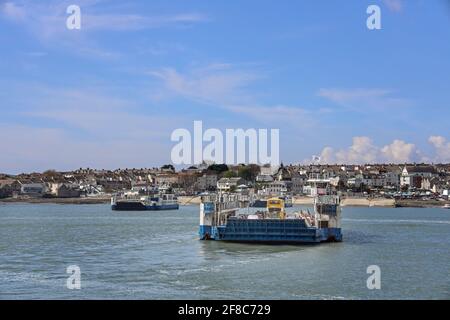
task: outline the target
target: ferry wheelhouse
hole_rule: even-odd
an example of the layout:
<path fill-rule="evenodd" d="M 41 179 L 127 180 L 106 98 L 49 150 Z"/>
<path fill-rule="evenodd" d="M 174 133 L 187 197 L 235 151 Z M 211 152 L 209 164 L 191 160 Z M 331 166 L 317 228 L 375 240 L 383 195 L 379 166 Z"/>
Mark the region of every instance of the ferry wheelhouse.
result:
<path fill-rule="evenodd" d="M 250 205 L 251 207 L 258 208 L 266 208 L 267 206 L 267 199 L 255 199 Z M 293 207 L 293 201 L 291 196 L 289 195 L 282 195 L 284 196 L 279 196 L 278 198 L 283 200 L 284 202 L 284 207 L 286 208 Z"/>

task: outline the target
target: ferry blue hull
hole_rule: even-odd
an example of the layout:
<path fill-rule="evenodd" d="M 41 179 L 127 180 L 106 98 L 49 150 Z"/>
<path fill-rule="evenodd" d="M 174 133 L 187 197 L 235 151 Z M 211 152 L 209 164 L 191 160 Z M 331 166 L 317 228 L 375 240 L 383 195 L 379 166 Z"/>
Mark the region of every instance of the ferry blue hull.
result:
<path fill-rule="evenodd" d="M 204 226 L 200 226 L 199 234 L 201 240 L 214 240 L 234 242 L 247 242 L 277 244 L 293 244 L 331 242 L 338 242 L 342 241 L 341 228 L 321 228 L 307 227 L 304 221 L 299 219 L 288 219 L 284 220 L 272 219 L 257 220 L 229 219 L 226 225 L 216 227 Z"/>
<path fill-rule="evenodd" d="M 121 211 L 148 211 L 169 210 L 178 210 L 180 205 L 176 204 L 164 205 L 145 205 L 141 203 L 130 203 L 124 202 L 120 203 L 120 202 L 113 205 L 111 206 L 112 210 Z"/>

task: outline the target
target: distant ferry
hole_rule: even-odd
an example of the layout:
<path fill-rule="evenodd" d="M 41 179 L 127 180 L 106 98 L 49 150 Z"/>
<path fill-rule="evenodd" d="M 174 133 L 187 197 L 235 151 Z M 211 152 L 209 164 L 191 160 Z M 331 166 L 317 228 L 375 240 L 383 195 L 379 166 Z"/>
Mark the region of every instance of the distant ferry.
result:
<path fill-rule="evenodd" d="M 450 204 L 445 204 L 442 208 L 446 209 L 450 209 Z"/>
<path fill-rule="evenodd" d="M 246 242 L 275 244 L 288 243 L 295 244 L 329 242 L 342 242 L 340 200 L 339 196 L 327 195 L 317 196 L 314 200 L 314 213 L 302 211 L 287 215 L 284 209 L 284 201 L 279 198 L 267 199 L 267 210 L 251 214 L 240 214 L 239 209 L 239 203 L 234 194 L 219 194 L 203 197 L 200 207 L 200 216 L 199 235 L 201 240 L 216 240 L 234 242 Z"/>
<path fill-rule="evenodd" d="M 111 199 L 111 206 L 112 210 L 125 211 L 133 211 L 156 210 L 178 210 L 179 206 L 177 198 L 174 194 L 144 195 L 129 194 L 123 194 L 119 195 L 114 195 Z"/>

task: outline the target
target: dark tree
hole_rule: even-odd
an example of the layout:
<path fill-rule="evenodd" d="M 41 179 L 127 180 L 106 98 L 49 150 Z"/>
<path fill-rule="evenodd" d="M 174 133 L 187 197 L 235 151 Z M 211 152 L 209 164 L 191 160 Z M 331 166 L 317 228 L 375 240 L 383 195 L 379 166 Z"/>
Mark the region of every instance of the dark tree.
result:
<path fill-rule="evenodd" d="M 226 178 L 232 178 L 237 176 L 237 175 L 234 171 L 228 170 L 230 171 L 226 171 L 223 176 Z"/>
<path fill-rule="evenodd" d="M 206 169 L 209 171 L 215 172 L 215 173 L 219 174 L 223 172 L 225 172 L 229 170 L 228 166 L 225 164 L 212 164 Z"/>
<path fill-rule="evenodd" d="M 175 171 L 175 169 L 173 165 L 171 164 L 167 164 L 165 165 L 164 165 L 160 168 L 163 170 L 169 170 L 167 169 L 174 171 Z"/>
<path fill-rule="evenodd" d="M 257 165 L 251 164 L 249 165 L 240 167 L 238 170 L 238 176 L 248 181 L 255 181 L 256 177 L 260 172 L 260 167 Z"/>

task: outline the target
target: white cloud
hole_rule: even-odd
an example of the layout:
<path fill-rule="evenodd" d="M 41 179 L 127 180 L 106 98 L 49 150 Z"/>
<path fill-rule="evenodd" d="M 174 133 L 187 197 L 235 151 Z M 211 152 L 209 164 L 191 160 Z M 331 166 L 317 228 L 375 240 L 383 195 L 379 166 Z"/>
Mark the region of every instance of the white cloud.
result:
<path fill-rule="evenodd" d="M 435 149 L 435 156 L 434 161 L 437 162 L 447 163 L 450 162 L 450 142 L 445 138 L 441 136 L 431 136 L 428 140 L 430 144 L 432 144 Z"/>
<path fill-rule="evenodd" d="M 336 163 L 336 157 L 333 148 L 329 147 L 325 147 L 322 151 L 320 155 L 320 162 L 322 163 L 329 164 Z"/>
<path fill-rule="evenodd" d="M 415 151 L 416 147 L 415 145 L 410 143 L 406 143 L 401 140 L 394 140 L 391 144 L 386 146 L 381 149 L 381 151 L 384 157 L 388 162 L 397 163 L 403 163 L 411 161 Z"/>
<path fill-rule="evenodd" d="M 353 137 L 353 144 L 347 149 L 341 150 L 336 153 L 336 158 L 339 163 L 371 163 L 375 162 L 377 158 L 377 154 L 378 150 L 372 143 L 371 139 L 367 137 L 362 136 L 360 137 Z"/>
<path fill-rule="evenodd" d="M 417 159 L 418 155 L 415 145 L 396 139 L 392 143 L 381 148 L 373 144 L 373 141 L 368 137 L 361 136 L 357 137 L 353 137 L 351 146 L 337 151 L 330 147 L 325 147 L 321 153 L 321 163 L 328 164 L 336 163 L 343 164 L 355 164 L 378 163 L 400 163 L 411 162 Z"/>
<path fill-rule="evenodd" d="M 353 138 L 353 142 L 351 146 L 337 151 L 330 147 L 325 147 L 320 154 L 321 159 L 320 163 L 329 164 L 337 163 L 342 164 L 387 163 L 409 163 L 419 161 L 429 163 L 429 162 L 440 163 L 450 163 L 450 142 L 444 136 L 430 136 L 427 141 L 434 147 L 434 152 L 426 153 L 418 149 L 416 145 L 412 143 L 406 143 L 405 141 L 398 139 L 393 140 L 393 142 L 380 148 L 374 144 L 369 137 L 362 136 Z M 309 159 L 303 162 L 310 163 Z"/>

